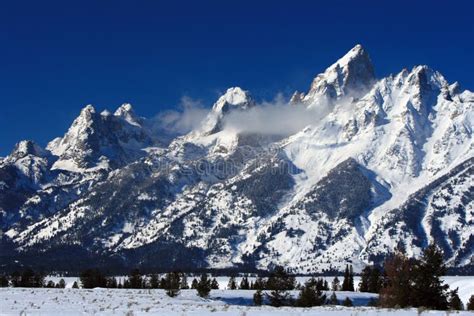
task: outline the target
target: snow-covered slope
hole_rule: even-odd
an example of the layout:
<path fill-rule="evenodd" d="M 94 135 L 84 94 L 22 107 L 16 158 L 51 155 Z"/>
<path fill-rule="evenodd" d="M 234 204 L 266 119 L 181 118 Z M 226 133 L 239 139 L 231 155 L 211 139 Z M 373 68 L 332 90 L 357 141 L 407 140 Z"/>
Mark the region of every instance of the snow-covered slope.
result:
<path fill-rule="evenodd" d="M 449 264 L 454 267 L 472 266 L 474 250 L 474 191 L 472 130 L 474 118 L 474 94 L 446 81 L 442 75 L 426 66 L 418 66 L 378 80 L 368 53 L 359 44 L 314 79 L 308 93 L 295 93 L 288 104 L 288 109 L 303 109 L 303 115 L 315 117 L 310 124 L 292 135 L 272 135 L 228 127 L 226 118 L 234 113 L 250 111 L 259 106 L 248 92 L 236 87 L 228 89 L 216 102 L 200 127 L 164 145 L 146 120 L 135 115 L 130 105 L 123 105 L 113 114 L 106 112 L 98 114 L 91 105 L 84 108 L 64 137 L 52 141 L 45 150 L 29 143 L 20 144 L 14 152 L 0 162 L 0 209 L 4 234 L 2 242 L 13 250 L 0 259 L 6 263 L 16 260 L 28 261 L 29 255 L 41 253 L 45 264 L 67 267 L 68 262 L 57 261 L 66 254 L 82 263 L 83 258 L 121 266 L 138 265 L 160 267 L 264 268 L 276 264 L 283 264 L 298 272 L 306 273 L 328 269 L 340 269 L 350 262 L 358 269 L 371 262 L 380 262 L 384 256 L 398 248 L 413 256 L 419 255 L 422 248 L 432 241 L 442 247 Z"/>

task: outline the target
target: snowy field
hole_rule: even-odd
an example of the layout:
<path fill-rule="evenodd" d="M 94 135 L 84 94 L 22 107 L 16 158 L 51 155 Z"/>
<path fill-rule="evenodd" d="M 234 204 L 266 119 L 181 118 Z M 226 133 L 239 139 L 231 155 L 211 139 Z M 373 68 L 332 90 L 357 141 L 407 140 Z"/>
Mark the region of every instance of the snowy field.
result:
<path fill-rule="evenodd" d="M 337 292 L 338 299 L 343 300 L 347 296 L 359 307 L 349 308 L 338 306 L 327 306 L 311 308 L 275 308 L 268 306 L 256 307 L 252 305 L 253 290 L 213 290 L 208 300 L 197 296 L 195 290 L 183 290 L 177 298 L 169 298 L 162 290 L 100 289 L 76 289 L 68 288 L 64 289 L 30 288 L 0 288 L 0 315 L 166 315 L 206 315 L 246 316 L 257 315 L 269 315 L 273 316 L 286 315 L 316 315 L 359 315 L 419 315 L 418 309 L 394 310 L 380 309 L 364 307 L 371 298 L 377 297 L 376 294 L 353 292 Z M 446 277 L 446 282 L 452 286 L 459 287 L 461 296 L 464 303 L 470 295 L 474 293 L 474 277 Z M 428 315 L 447 315 L 446 312 L 429 311 L 422 313 Z M 65 278 L 69 288 L 77 278 Z M 228 278 L 218 278 L 223 288 L 227 283 Z M 462 312 L 458 314 L 451 313 L 448 315 L 473 315 L 473 313 Z M 293 291 L 294 296 L 299 292 Z"/>

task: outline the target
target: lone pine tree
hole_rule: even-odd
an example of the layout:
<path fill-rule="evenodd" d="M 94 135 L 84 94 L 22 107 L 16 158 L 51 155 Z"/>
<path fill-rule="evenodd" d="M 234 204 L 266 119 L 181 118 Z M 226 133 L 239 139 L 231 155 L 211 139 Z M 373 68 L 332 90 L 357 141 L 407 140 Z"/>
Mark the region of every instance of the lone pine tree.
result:
<path fill-rule="evenodd" d="M 206 273 L 203 273 L 200 278 L 198 282 L 197 281 L 196 289 L 200 297 L 208 297 L 209 294 L 211 290 L 211 282 Z"/>

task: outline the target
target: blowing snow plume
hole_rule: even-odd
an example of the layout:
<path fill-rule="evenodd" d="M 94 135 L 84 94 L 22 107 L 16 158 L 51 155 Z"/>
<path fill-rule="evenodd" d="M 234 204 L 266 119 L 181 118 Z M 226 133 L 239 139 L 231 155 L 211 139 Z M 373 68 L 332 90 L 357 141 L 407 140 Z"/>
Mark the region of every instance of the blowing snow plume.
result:
<path fill-rule="evenodd" d="M 256 106 L 244 111 L 235 111 L 228 114 L 224 119 L 224 128 L 238 132 L 261 134 L 268 135 L 279 135 L 284 136 L 293 134 L 301 130 L 305 127 L 309 125 L 315 124 L 328 114 L 330 108 L 328 104 L 321 104 L 316 108 L 309 108 L 302 104 L 290 104 L 284 100 L 283 96 L 279 93 L 273 102 L 264 102 Z"/>
<path fill-rule="evenodd" d="M 182 135 L 198 127 L 209 111 L 200 101 L 184 96 L 181 100 L 178 110 L 170 110 L 159 113 L 155 118 L 155 122 L 160 129 L 169 134 L 174 135 Z"/>

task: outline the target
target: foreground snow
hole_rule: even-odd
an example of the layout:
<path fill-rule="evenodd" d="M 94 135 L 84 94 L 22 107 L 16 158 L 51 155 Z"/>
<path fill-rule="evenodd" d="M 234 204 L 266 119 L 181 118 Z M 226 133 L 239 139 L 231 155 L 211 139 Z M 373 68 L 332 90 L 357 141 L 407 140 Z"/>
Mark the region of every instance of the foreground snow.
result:
<path fill-rule="evenodd" d="M 474 295 L 474 276 L 446 276 L 442 278 L 445 283 L 449 285 L 450 289 L 454 289 L 458 288 L 458 294 L 463 303 L 466 305 L 471 295 Z M 80 285 L 80 281 L 78 277 L 63 277 L 47 276 L 46 281 L 52 280 L 56 283 L 58 283 L 60 279 L 64 279 L 66 283 L 66 288 L 72 288 L 75 281 Z M 225 276 L 220 276 L 216 278 L 219 284 L 219 288 L 223 290 L 226 289 L 229 281 L 229 277 Z M 298 276 L 300 277 L 296 277 L 296 281 L 302 284 L 310 277 Z M 360 277 L 355 275 L 354 279 L 354 283 L 356 287 L 356 291 L 360 281 Z M 334 277 L 330 276 L 326 276 L 321 278 L 325 279 L 330 285 Z M 123 283 L 126 277 L 124 276 L 116 276 Z M 250 282 L 255 282 L 256 278 L 254 277 L 248 277 Z M 242 277 L 236 277 L 237 284 L 240 284 Z M 188 281 L 189 285 L 194 277 L 192 276 L 188 276 Z M 342 277 L 339 277 L 339 278 L 342 283 Z M 343 300 L 346 297 L 342 297 Z"/>
<path fill-rule="evenodd" d="M 348 308 L 340 306 L 328 306 L 312 308 L 275 308 L 268 306 L 257 307 L 251 306 L 253 290 L 218 290 L 212 291 L 209 299 L 203 299 L 197 296 L 195 290 L 184 290 L 177 298 L 170 298 L 161 290 L 141 290 L 97 289 L 89 290 L 85 289 L 3 288 L 0 291 L 0 315 L 90 315 L 94 314 L 103 315 L 202 315 L 273 315 L 374 315 L 418 315 L 417 309 L 395 310 L 378 309 L 360 306 L 352 308 Z M 337 292 L 338 300 L 343 299 L 348 296 L 358 305 L 366 304 L 370 299 L 378 295 L 368 293 L 348 292 Z M 428 315 L 445 315 L 445 312 L 429 311 Z M 463 312 L 458 315 L 468 315 L 468 312 Z"/>

